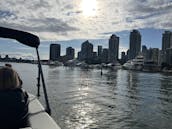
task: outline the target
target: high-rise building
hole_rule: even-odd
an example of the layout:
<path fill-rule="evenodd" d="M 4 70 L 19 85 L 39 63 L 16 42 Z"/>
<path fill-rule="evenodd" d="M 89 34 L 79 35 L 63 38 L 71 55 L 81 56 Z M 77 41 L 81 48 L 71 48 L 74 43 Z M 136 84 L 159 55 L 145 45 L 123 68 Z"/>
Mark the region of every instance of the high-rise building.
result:
<path fill-rule="evenodd" d="M 150 47 L 147 51 L 147 56 L 146 60 L 148 61 L 152 61 L 152 59 L 153 49 L 151 48 Z"/>
<path fill-rule="evenodd" d="M 75 52 L 74 48 L 70 47 L 66 48 L 66 56 L 68 60 L 74 59 Z"/>
<path fill-rule="evenodd" d="M 124 59 L 125 57 L 125 52 L 121 52 L 121 59 Z"/>
<path fill-rule="evenodd" d="M 138 54 L 139 56 L 139 54 L 141 51 L 141 35 L 139 31 L 137 30 L 133 30 L 130 34 L 130 48 L 129 59 L 134 59 Z"/>
<path fill-rule="evenodd" d="M 167 48 L 166 53 L 167 57 L 166 58 L 166 62 L 168 65 L 172 65 L 172 48 Z"/>
<path fill-rule="evenodd" d="M 152 51 L 152 61 L 156 63 L 157 65 L 159 62 L 159 60 L 160 52 L 158 48 L 153 48 Z"/>
<path fill-rule="evenodd" d="M 126 56 L 125 52 L 121 52 L 121 61 L 123 65 L 125 63 L 127 59 L 127 54 Z"/>
<path fill-rule="evenodd" d="M 81 61 L 82 59 L 82 55 L 80 50 L 77 55 L 77 59 Z"/>
<path fill-rule="evenodd" d="M 142 55 L 144 56 L 144 60 L 148 60 L 148 54 L 147 56 L 148 50 L 146 46 L 147 45 L 143 45 L 142 48 Z"/>
<path fill-rule="evenodd" d="M 159 64 L 160 60 L 160 52 L 158 48 L 149 48 L 147 51 L 146 57 L 146 61 L 151 61 L 157 64 Z"/>
<path fill-rule="evenodd" d="M 50 44 L 50 60 L 53 60 L 54 61 L 59 59 L 60 58 L 60 54 L 61 50 L 60 52 L 61 47 L 60 44 Z"/>
<path fill-rule="evenodd" d="M 162 51 L 165 52 L 167 48 L 171 48 L 172 46 L 172 32 L 168 31 L 166 31 L 163 33 L 162 42 Z"/>
<path fill-rule="evenodd" d="M 92 59 L 96 59 L 97 57 L 97 52 L 93 52 L 92 57 Z"/>
<path fill-rule="evenodd" d="M 146 53 L 147 52 L 147 48 L 146 45 L 143 45 L 142 48 L 142 53 Z"/>
<path fill-rule="evenodd" d="M 130 50 L 128 49 L 126 53 L 126 57 L 127 59 L 125 60 L 129 60 L 129 56 Z"/>
<path fill-rule="evenodd" d="M 78 55 L 80 56 L 80 60 L 84 60 L 87 61 L 93 58 L 93 44 L 89 43 L 88 39 L 87 41 L 83 42 L 81 46 L 81 53 Z"/>
<path fill-rule="evenodd" d="M 119 49 L 119 37 L 118 37 L 114 34 L 110 37 L 109 42 L 109 55 L 108 59 L 109 57 L 109 62 L 113 62 L 117 61 L 118 57 Z"/>
<path fill-rule="evenodd" d="M 106 48 L 104 48 L 102 52 L 102 54 L 101 59 L 102 63 L 108 63 L 108 56 L 109 50 Z"/>
<path fill-rule="evenodd" d="M 165 31 L 162 36 L 162 62 L 166 63 L 170 62 L 168 61 L 168 57 L 166 57 L 170 54 L 167 55 L 167 49 L 171 48 L 172 46 L 172 32 L 170 31 Z M 169 54 L 169 49 L 168 52 Z"/>
<path fill-rule="evenodd" d="M 100 57 L 102 53 L 102 46 L 98 46 L 98 57 Z"/>

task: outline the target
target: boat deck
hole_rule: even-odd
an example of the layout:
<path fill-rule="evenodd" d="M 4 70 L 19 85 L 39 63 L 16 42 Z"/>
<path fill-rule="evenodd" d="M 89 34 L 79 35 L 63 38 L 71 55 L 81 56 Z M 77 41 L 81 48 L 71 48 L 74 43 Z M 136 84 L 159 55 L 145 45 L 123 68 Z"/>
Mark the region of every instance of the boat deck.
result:
<path fill-rule="evenodd" d="M 36 97 L 31 94 L 29 94 L 29 116 L 28 120 L 30 127 L 22 128 L 19 129 L 60 129 L 60 128 L 56 123 L 45 110 L 44 108 Z"/>

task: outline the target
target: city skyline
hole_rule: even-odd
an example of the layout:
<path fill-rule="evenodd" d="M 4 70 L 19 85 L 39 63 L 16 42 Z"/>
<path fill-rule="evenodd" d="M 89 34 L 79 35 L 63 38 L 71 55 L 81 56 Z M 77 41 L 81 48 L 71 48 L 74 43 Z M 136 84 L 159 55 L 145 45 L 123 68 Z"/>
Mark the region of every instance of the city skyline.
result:
<path fill-rule="evenodd" d="M 135 29 L 130 32 L 129 43 L 129 48 L 126 53 L 126 51 L 121 52 L 121 58 L 119 58 L 118 53 L 119 55 L 119 45 L 120 37 L 116 36 L 118 35 L 113 34 L 110 36 L 109 41 L 108 48 L 103 48 L 103 46 L 99 45 L 97 47 L 97 51 L 94 51 L 93 49 L 94 45 L 87 40 L 82 43 L 81 46 L 81 51 L 79 51 L 76 58 L 80 61 L 85 61 L 90 64 L 93 63 L 114 63 L 120 61 L 121 63 L 125 63 L 128 60 L 136 59 L 138 57 L 143 57 L 144 61 L 147 62 L 153 62 L 158 65 L 165 64 L 171 65 L 172 47 L 172 32 L 170 31 L 165 31 L 162 35 L 162 49 L 156 48 L 147 48 L 147 46 L 146 45 L 142 45 L 142 50 L 141 47 L 141 42 L 142 36 L 138 30 Z M 67 56 L 63 56 L 63 61 L 66 61 L 67 57 L 66 59 Z M 57 52 L 60 52 L 60 50 L 58 49 L 53 49 Z M 52 45 L 56 45 L 51 43 L 50 47 L 50 49 Z M 54 52 L 50 50 L 50 53 Z M 51 57 L 50 58 L 50 60 L 53 60 Z M 55 60 L 59 60 L 58 58 Z M 60 44 L 55 44 L 57 45 L 59 45 Z M 70 56 L 70 55 L 71 54 L 67 55 Z M 121 59 L 122 60 L 117 60 L 120 59 Z M 67 53 L 67 48 L 66 51 Z M 72 59 L 74 58 L 69 58 Z"/>
<path fill-rule="evenodd" d="M 33 58 L 37 58 L 33 56 L 35 51 L 28 47 L 27 46 L 18 44 L 18 42 L 14 40 L 2 39 L 1 37 L 0 42 L 1 42 L 0 47 L 1 45 L 1 50 L 0 54 L 1 56 L 10 55 L 14 57 Z M 75 54 L 75 58 L 77 56 L 77 52 L 78 52 L 82 49 L 80 48 L 82 43 L 87 40 L 87 39 L 75 39 L 74 40 L 60 41 L 41 41 L 40 48 L 41 58 L 44 59 L 49 59 L 49 48 L 50 44 L 60 44 L 61 46 L 61 55 L 65 55 L 66 49 L 66 48 L 71 46 L 76 50 Z M 149 30 L 151 31 L 141 29 L 141 30 L 138 31 L 140 32 L 142 36 L 142 40 L 141 45 L 145 45 L 149 48 L 157 48 L 161 49 L 162 47 L 162 36 L 165 31 L 166 30 Z M 129 48 L 129 37 L 132 30 L 130 31 L 126 31 L 118 33 L 113 33 L 116 35 L 120 38 L 119 47 L 119 57 L 121 57 L 121 52 L 123 51 L 127 52 L 127 51 Z M 90 41 L 94 46 L 94 51 L 97 51 L 97 46 L 100 45 L 104 47 L 102 48 L 108 48 L 108 46 L 109 38 L 108 38 L 106 39 L 88 39 Z M 157 38 L 152 38 L 152 35 L 149 34 L 151 33 Z M 111 36 L 113 34 L 109 34 L 109 37 Z"/>
<path fill-rule="evenodd" d="M 120 37 L 114 34 L 111 35 L 109 39 L 108 48 L 103 48 L 103 46 L 99 45 L 97 47 L 97 51 L 94 51 L 94 45 L 87 40 L 82 43 L 81 46 L 81 51 L 78 52 L 76 58 L 80 61 L 87 61 L 85 62 L 89 64 L 110 63 L 114 63 L 120 61 L 120 63 L 124 63 L 128 60 L 139 58 L 142 56 L 145 62 L 153 62 L 157 65 L 167 66 L 172 64 L 171 57 L 172 59 L 172 32 L 170 31 L 165 31 L 162 35 L 162 49 L 156 48 L 147 48 L 147 46 L 146 45 L 142 45 L 142 50 L 141 47 L 141 42 L 142 36 L 139 31 L 135 29 L 130 32 L 129 41 L 129 49 L 126 51 L 122 51 L 121 53 L 121 57 L 120 59 L 118 55 L 119 53 L 119 45 Z M 50 44 L 49 49 L 50 47 L 49 54 L 49 59 L 47 60 L 54 61 L 59 61 L 64 63 L 69 60 L 71 60 L 75 58 L 75 49 L 70 46 L 66 48 L 66 54 L 64 55 L 61 54 L 61 46 L 62 45 L 53 43 L 54 44 Z M 0 55 L 1 59 L 3 60 L 11 60 L 12 58 L 14 62 L 17 59 L 13 57 L 9 59 L 9 55 L 5 55 L 5 58 Z M 33 56 L 31 60 L 34 60 Z M 22 59 L 21 56 L 20 59 Z"/>

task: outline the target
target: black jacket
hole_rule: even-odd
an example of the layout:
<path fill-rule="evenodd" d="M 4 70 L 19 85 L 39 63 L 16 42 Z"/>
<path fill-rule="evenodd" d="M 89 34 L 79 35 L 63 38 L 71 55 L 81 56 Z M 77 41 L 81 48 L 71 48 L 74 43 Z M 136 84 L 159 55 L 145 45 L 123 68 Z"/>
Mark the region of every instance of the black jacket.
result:
<path fill-rule="evenodd" d="M 28 114 L 28 96 L 26 92 L 22 92 L 24 91 L 21 89 L 14 89 L 16 90 L 12 90 L 0 91 L 0 129 L 3 128 L 3 129 L 7 128 L 11 128 L 12 129 L 24 126 L 23 124 Z"/>

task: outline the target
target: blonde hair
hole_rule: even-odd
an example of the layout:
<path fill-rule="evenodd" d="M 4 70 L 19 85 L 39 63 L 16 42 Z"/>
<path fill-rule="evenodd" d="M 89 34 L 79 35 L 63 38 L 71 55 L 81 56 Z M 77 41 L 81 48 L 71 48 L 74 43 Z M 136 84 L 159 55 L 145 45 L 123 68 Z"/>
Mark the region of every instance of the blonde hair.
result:
<path fill-rule="evenodd" d="M 5 67 L 0 68 L 0 90 L 6 90 L 10 89 L 21 88 L 21 86 L 22 82 L 17 73 L 17 72 L 10 67 L 5 66 Z"/>

